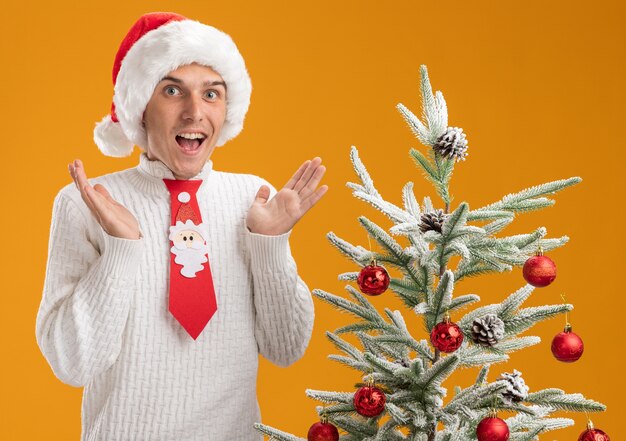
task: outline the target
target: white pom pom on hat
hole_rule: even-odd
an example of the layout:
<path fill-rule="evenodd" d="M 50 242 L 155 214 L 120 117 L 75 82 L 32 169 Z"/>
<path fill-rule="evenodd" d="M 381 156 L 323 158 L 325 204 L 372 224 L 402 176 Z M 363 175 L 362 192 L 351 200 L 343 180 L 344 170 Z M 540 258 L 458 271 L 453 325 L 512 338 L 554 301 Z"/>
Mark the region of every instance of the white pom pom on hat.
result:
<path fill-rule="evenodd" d="M 251 82 L 243 59 L 231 37 L 216 28 L 189 19 L 179 14 L 167 12 L 153 12 L 141 16 L 125 36 L 116 55 L 113 70 L 114 95 L 110 114 L 97 123 L 94 132 L 94 140 L 104 155 L 115 157 L 130 156 L 135 145 L 145 149 L 148 140 L 142 124 L 143 114 L 157 84 L 170 72 L 183 65 L 196 63 L 210 67 L 221 75 L 227 86 L 226 117 L 216 144 L 221 146 L 241 132 L 245 116 L 249 107 L 251 91 Z"/>

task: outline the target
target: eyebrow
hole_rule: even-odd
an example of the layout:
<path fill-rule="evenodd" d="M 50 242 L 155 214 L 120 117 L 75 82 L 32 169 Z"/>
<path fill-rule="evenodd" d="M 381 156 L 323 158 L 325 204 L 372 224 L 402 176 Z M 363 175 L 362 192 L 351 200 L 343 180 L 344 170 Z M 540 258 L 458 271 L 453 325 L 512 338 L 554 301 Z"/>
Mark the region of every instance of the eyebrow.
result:
<path fill-rule="evenodd" d="M 203 83 L 203 86 L 207 87 L 205 86 L 219 85 L 223 86 L 226 91 L 227 87 L 225 83 L 226 82 L 221 81 L 207 81 Z M 179 84 L 183 84 L 183 80 L 173 77 L 169 76 L 165 76 L 167 77 L 162 78 L 161 82 L 164 81 L 168 80 Z"/>

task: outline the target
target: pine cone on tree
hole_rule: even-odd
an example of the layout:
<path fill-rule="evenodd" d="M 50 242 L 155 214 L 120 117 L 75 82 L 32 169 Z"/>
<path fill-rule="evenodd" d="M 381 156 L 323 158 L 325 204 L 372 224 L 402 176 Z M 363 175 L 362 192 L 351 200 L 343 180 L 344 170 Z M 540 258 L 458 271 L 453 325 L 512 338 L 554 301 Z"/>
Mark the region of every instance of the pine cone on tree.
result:
<path fill-rule="evenodd" d="M 485 346 L 494 346 L 504 335 L 504 322 L 494 314 L 488 314 L 474 320 L 472 327 L 472 338 L 475 343 Z"/>
<path fill-rule="evenodd" d="M 521 376 L 521 372 L 514 370 L 513 374 L 508 373 L 504 373 L 498 378 L 507 381 L 507 390 L 503 394 L 503 398 L 508 404 L 518 403 L 526 399 L 528 395 L 529 388 Z"/>
<path fill-rule="evenodd" d="M 454 127 L 448 127 L 445 133 L 439 136 L 433 147 L 436 153 L 444 157 L 452 159 L 456 159 L 457 163 L 460 160 L 465 160 L 465 158 L 468 154 L 467 152 L 468 144 L 462 128 Z"/>
<path fill-rule="evenodd" d="M 445 220 L 448 215 L 444 213 L 442 209 L 437 210 L 429 213 L 423 213 L 420 217 L 420 222 L 419 227 L 421 232 L 424 233 L 431 230 L 436 231 L 440 233 L 442 232 L 442 226 Z"/>

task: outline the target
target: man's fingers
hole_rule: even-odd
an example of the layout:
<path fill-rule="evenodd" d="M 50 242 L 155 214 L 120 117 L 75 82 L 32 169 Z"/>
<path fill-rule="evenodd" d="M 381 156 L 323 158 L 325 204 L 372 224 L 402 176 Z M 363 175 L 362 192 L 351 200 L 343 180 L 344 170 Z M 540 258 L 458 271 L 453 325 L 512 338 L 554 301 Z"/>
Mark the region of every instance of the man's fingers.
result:
<path fill-rule="evenodd" d="M 328 189 L 328 185 L 323 185 L 308 197 L 302 201 L 303 214 L 305 213 L 317 203 L 326 193 Z"/>
<path fill-rule="evenodd" d="M 296 172 L 285 185 L 284 188 L 293 189 L 296 184 L 303 174 L 307 168 L 310 162 L 309 160 L 306 160 L 300 167 Z"/>
<path fill-rule="evenodd" d="M 326 167 L 320 165 L 314 172 L 305 186 L 301 189 L 299 193 L 301 198 L 303 199 L 307 198 L 310 194 L 314 192 L 326 171 Z"/>
<path fill-rule="evenodd" d="M 83 164 L 81 163 L 83 162 L 78 159 L 76 160 L 75 160 L 73 165 L 74 169 L 74 174 L 76 178 L 79 188 L 83 188 L 88 183 Z"/>
<path fill-rule="evenodd" d="M 266 185 L 262 185 L 257 192 L 256 196 L 255 197 L 255 202 L 265 203 L 268 201 L 270 194 L 270 188 Z"/>
<path fill-rule="evenodd" d="M 107 201 L 108 201 L 114 204 L 118 204 L 111 196 L 107 189 L 102 185 L 100 184 L 95 184 L 93 187 L 97 192 L 105 197 Z"/>
<path fill-rule="evenodd" d="M 74 167 L 73 164 L 68 164 L 68 170 L 75 185 L 77 189 L 79 188 L 78 185 L 74 171 Z"/>
<path fill-rule="evenodd" d="M 84 200 L 86 197 L 84 190 L 85 186 L 89 186 L 83 166 L 81 160 L 75 160 L 73 164 L 70 167 L 70 171 L 78 188 L 81 193 L 81 197 L 82 195 Z"/>
<path fill-rule="evenodd" d="M 81 194 L 81 197 L 92 213 L 97 219 L 99 218 L 92 200 L 86 193 L 86 188 L 91 187 L 87 180 L 81 160 L 76 160 L 68 167 L 71 175 L 77 187 Z"/>
<path fill-rule="evenodd" d="M 322 161 L 320 157 L 315 157 L 309 164 L 293 188 L 294 190 L 298 192 L 307 184 L 309 180 L 316 170 L 320 165 Z"/>
<path fill-rule="evenodd" d="M 72 169 L 76 184 L 85 203 L 100 225 L 104 228 L 102 221 L 102 219 L 107 212 L 105 202 L 105 197 L 110 194 L 102 185 L 96 184 L 106 192 L 106 196 L 96 191 L 87 180 L 87 177 L 83 163 L 80 159 L 75 159 Z"/>

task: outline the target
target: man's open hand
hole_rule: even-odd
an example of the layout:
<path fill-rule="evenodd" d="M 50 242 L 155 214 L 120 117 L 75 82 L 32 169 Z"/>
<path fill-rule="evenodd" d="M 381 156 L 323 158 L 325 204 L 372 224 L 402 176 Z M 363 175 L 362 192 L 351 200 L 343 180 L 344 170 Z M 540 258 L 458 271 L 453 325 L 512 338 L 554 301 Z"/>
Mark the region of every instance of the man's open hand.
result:
<path fill-rule="evenodd" d="M 247 226 L 251 232 L 266 235 L 280 235 L 289 231 L 310 208 L 315 205 L 328 190 L 328 185 L 317 187 L 327 168 L 321 165 L 322 159 L 317 157 L 312 160 L 305 161 L 282 189 L 269 201 L 270 189 L 267 185 L 261 186 L 251 207 L 248 212 L 247 219 Z"/>
<path fill-rule="evenodd" d="M 81 194 L 82 198 L 94 216 L 105 232 L 111 236 L 127 239 L 138 239 L 141 237 L 139 225 L 133 214 L 112 198 L 107 190 L 101 184 L 97 184 L 93 187 L 88 183 L 82 162 L 76 159 L 73 164 L 68 165 L 69 172 Z"/>

